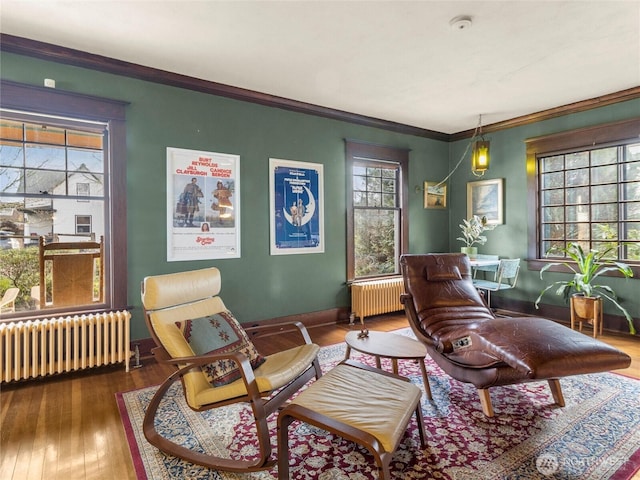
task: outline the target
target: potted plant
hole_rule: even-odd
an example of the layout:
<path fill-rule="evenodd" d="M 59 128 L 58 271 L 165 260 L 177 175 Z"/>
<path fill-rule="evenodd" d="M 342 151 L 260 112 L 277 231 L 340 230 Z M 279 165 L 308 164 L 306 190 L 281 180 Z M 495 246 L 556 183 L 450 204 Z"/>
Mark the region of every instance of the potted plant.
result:
<path fill-rule="evenodd" d="M 621 306 L 613 289 L 609 286 L 593 283 L 599 276 L 610 271 L 617 271 L 627 278 L 633 277 L 633 273 L 629 265 L 606 258 L 617 247 L 608 247 L 602 251 L 590 250 L 587 254 L 579 244 L 569 242 L 565 248 L 552 248 L 546 253 L 557 252 L 562 253 L 575 262 L 575 266 L 566 262 L 559 262 L 547 264 L 540 271 L 541 280 L 545 271 L 554 266 L 564 265 L 575 274 L 568 280 L 562 280 L 554 282 L 543 289 L 535 302 L 536 309 L 544 294 L 551 289 L 555 289 L 555 293 L 568 301 L 571 295 L 584 297 L 587 301 L 591 298 L 591 303 L 601 297 L 610 301 L 623 313 L 629 325 L 629 330 L 632 335 L 636 333 L 632 317 L 625 308 Z M 586 306 L 584 310 L 575 312 L 582 318 L 591 318 L 588 311 L 590 307 Z M 572 302 L 572 308 L 581 308 L 577 302 Z"/>
<path fill-rule="evenodd" d="M 477 215 L 473 215 L 470 219 L 463 219 L 463 223 L 459 225 L 463 236 L 456 239 L 464 242 L 466 246 L 461 248 L 461 252 L 467 254 L 471 259 L 475 259 L 477 255 L 477 248 L 473 245 L 483 245 L 487 242 L 487 237 L 481 234 L 485 231 L 493 230 L 496 225 L 488 225 L 487 220 L 485 216 L 481 217 Z"/>

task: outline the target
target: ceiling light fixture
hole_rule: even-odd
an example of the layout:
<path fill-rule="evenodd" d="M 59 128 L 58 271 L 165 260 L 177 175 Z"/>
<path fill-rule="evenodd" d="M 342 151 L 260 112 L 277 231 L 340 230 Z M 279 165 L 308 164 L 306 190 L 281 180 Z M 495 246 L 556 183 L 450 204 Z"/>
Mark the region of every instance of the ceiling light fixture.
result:
<path fill-rule="evenodd" d="M 472 173 L 476 176 L 482 177 L 489 168 L 490 162 L 489 150 L 490 148 L 490 142 L 484 139 L 482 132 L 481 114 L 479 118 L 478 140 L 473 141 L 472 145 L 471 166 Z"/>
<path fill-rule="evenodd" d="M 466 15 L 462 15 L 454 18 L 449 22 L 451 28 L 455 30 L 463 30 L 471 28 L 472 24 L 472 18 Z"/>
<path fill-rule="evenodd" d="M 482 130 L 482 116 L 480 113 L 477 125 L 473 133 L 471 138 L 458 162 L 455 166 L 445 178 L 434 186 L 435 189 L 446 183 L 447 181 L 459 167 L 462 162 L 467 155 L 471 148 L 471 171 L 475 176 L 479 177 L 483 176 L 490 165 L 490 157 L 489 152 L 490 146 L 490 142 L 483 137 Z M 423 187 L 417 186 L 415 188 L 416 193 L 425 191 Z"/>

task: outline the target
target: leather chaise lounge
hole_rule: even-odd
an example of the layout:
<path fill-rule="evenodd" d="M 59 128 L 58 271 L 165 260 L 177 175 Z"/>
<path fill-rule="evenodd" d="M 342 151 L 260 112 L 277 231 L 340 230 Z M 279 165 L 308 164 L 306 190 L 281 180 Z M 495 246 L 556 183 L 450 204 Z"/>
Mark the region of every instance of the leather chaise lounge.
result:
<path fill-rule="evenodd" d="M 483 411 L 488 416 L 494 416 L 488 388 L 534 381 L 548 381 L 555 403 L 562 407 L 564 403 L 559 378 L 569 376 L 627 368 L 632 360 L 629 356 L 613 347 L 548 319 L 536 317 L 520 317 L 510 318 L 496 317 L 473 286 L 471 266 L 466 254 L 422 254 L 401 256 L 401 264 L 406 292 L 401 299 L 411 327 L 418 339 L 426 345 L 429 355 L 449 375 L 459 381 L 472 384 L 478 389 Z"/>

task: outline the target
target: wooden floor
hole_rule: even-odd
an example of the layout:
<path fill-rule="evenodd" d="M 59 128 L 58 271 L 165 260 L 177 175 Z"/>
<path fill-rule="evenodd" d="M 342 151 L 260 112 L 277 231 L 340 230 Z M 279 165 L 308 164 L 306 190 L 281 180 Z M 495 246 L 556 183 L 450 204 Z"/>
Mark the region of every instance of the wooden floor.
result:
<path fill-rule="evenodd" d="M 1 421 L 0 462 L 0 479 L 28 480 L 135 479 L 132 462 L 115 400 L 115 393 L 157 384 L 167 376 L 169 370 L 150 359 L 143 359 L 143 366 L 126 374 L 122 366 L 106 367 L 90 371 L 62 375 L 50 378 L 2 386 L 0 394 Z M 632 366 L 623 373 L 640 379 L 640 337 L 606 334 L 600 338 L 633 356 Z M 342 342 L 347 331 L 358 326 L 340 324 L 310 328 L 312 340 L 323 346 Z M 392 330 L 408 326 L 404 315 L 394 314 L 367 319 L 368 328 L 379 330 Z M 269 345 L 257 345 L 264 353 L 288 347 L 288 341 L 276 341 L 276 337 L 269 337 Z"/>

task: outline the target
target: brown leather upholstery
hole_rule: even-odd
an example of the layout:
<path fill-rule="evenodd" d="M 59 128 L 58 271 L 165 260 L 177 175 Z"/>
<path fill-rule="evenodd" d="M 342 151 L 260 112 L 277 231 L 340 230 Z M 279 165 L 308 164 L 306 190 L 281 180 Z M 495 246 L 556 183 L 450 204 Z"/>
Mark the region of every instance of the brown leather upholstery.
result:
<path fill-rule="evenodd" d="M 485 304 L 473 285 L 471 267 L 465 254 L 425 254 L 421 255 L 404 255 L 401 259 L 406 294 L 402 298 L 410 325 L 418 338 L 426 344 L 430 355 L 447 374 L 460 381 L 472 384 L 480 390 L 495 386 L 542 380 L 553 380 L 566 376 L 628 368 L 631 360 L 629 356 L 613 347 L 547 319 L 536 317 L 497 318 Z M 557 388 L 561 403 L 561 394 L 557 381 L 551 388 Z M 485 411 L 489 416 L 493 413 L 490 405 Z"/>

